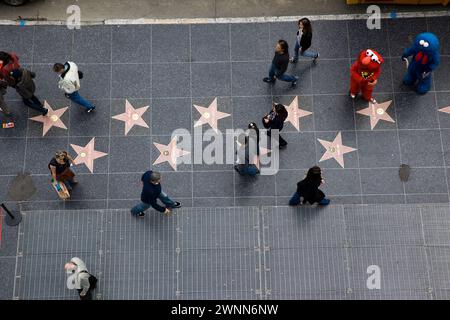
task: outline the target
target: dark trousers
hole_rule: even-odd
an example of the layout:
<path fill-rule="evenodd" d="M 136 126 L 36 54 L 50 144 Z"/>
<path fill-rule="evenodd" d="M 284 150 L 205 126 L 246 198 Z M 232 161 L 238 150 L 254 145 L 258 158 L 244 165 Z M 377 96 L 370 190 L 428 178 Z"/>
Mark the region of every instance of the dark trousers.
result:
<path fill-rule="evenodd" d="M 278 137 L 279 135 L 279 142 L 278 140 L 280 147 L 283 147 L 287 145 L 288 144 L 286 140 L 285 141 L 279 133 Z M 267 134 L 270 138 L 271 136 L 271 130 L 270 128 L 267 132 Z"/>
<path fill-rule="evenodd" d="M 47 111 L 45 110 L 47 109 L 43 108 L 43 105 L 38 98 L 34 95 L 32 97 L 27 99 L 23 98 L 22 98 L 25 105 L 30 108 L 40 112 L 43 114 Z"/>

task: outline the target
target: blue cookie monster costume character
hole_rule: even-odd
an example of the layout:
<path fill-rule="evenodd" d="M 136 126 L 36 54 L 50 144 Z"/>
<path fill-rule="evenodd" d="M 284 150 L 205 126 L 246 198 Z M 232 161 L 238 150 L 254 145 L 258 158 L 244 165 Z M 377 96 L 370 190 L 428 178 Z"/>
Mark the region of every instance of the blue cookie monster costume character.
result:
<path fill-rule="evenodd" d="M 417 36 L 411 48 L 405 49 L 401 59 L 405 59 L 412 55 L 412 59 L 409 65 L 407 74 L 404 77 L 403 82 L 405 85 L 412 86 L 418 81 L 416 89 L 416 92 L 420 94 L 425 94 L 430 90 L 432 77 L 431 76 L 431 72 L 436 69 L 440 62 L 440 57 L 439 52 L 440 46 L 438 38 L 432 33 L 425 32 L 427 33 L 422 33 Z"/>

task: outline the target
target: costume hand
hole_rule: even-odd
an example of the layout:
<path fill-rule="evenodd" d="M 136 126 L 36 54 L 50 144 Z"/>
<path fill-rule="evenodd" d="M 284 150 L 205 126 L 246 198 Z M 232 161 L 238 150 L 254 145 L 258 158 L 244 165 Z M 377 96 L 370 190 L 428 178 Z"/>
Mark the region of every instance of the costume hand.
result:
<path fill-rule="evenodd" d="M 373 80 L 375 81 L 369 81 L 368 84 L 370 86 L 375 86 L 377 84 L 377 80 Z"/>
<path fill-rule="evenodd" d="M 410 67 L 409 66 L 409 60 L 406 58 L 404 57 L 402 58 L 405 62 L 406 68 Z"/>

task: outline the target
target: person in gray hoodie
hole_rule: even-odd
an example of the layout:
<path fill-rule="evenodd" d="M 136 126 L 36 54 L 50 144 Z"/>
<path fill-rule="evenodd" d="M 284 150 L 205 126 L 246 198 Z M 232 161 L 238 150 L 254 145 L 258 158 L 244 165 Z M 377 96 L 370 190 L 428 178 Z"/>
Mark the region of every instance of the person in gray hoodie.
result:
<path fill-rule="evenodd" d="M 36 88 L 33 78 L 35 78 L 35 73 L 23 68 L 19 69 L 16 69 L 10 72 L 10 76 L 13 80 L 11 86 L 16 89 L 17 93 L 21 96 L 23 101 L 26 106 L 42 113 L 43 116 L 46 116 L 48 112 L 48 109 L 44 108 L 42 102 L 34 95 Z"/>
<path fill-rule="evenodd" d="M 57 63 L 54 64 L 53 69 L 59 75 L 60 79 L 58 84 L 59 88 L 65 92 L 65 96 L 70 99 L 74 102 L 86 108 L 86 111 L 89 113 L 95 109 L 95 106 L 85 99 L 79 94 L 80 84 L 80 78 L 82 78 L 82 73 L 78 70 L 78 66 L 73 62 L 68 61 L 65 64 Z"/>

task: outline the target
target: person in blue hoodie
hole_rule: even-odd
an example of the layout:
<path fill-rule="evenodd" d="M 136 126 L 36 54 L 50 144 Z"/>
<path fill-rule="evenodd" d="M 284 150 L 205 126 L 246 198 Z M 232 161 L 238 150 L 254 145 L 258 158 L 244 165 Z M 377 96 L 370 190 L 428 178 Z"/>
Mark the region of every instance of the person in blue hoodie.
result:
<path fill-rule="evenodd" d="M 135 206 L 131 209 L 131 213 L 133 216 L 144 217 L 145 215 L 144 211 L 152 207 L 159 212 L 169 214 L 172 208 L 177 208 L 181 207 L 181 204 L 170 199 L 168 195 L 163 192 L 160 184 L 161 180 L 161 173 L 153 171 L 148 171 L 143 174 L 141 179 L 143 186 L 141 197 L 141 203 Z M 161 201 L 166 207 L 162 207 L 157 203 L 157 199 L 160 199 Z"/>
<path fill-rule="evenodd" d="M 408 86 L 414 86 L 417 81 L 416 92 L 420 94 L 425 94 L 430 90 L 432 81 L 432 72 L 436 69 L 440 62 L 440 56 L 439 54 L 440 46 L 438 38 L 432 33 L 427 32 L 417 35 L 413 44 L 410 48 L 406 48 L 401 58 L 407 62 L 408 70 L 403 79 L 403 83 Z M 412 55 L 412 61 L 410 63 L 407 58 Z"/>

